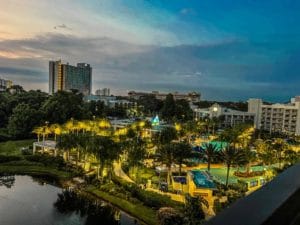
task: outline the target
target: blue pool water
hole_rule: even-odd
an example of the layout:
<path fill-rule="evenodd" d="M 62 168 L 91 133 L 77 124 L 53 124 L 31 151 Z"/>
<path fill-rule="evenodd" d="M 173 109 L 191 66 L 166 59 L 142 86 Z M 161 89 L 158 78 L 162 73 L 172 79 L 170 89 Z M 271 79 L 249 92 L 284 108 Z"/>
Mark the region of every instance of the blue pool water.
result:
<path fill-rule="evenodd" d="M 193 178 L 193 180 L 197 188 L 216 188 L 216 186 L 213 181 L 211 177 L 206 173 L 202 171 L 198 170 L 193 170 L 191 171 Z"/>

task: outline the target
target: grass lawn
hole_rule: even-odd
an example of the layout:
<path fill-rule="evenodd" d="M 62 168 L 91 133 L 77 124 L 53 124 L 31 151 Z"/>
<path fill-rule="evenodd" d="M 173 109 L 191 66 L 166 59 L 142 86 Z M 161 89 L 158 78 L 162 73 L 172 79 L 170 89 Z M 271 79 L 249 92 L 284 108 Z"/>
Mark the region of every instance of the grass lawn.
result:
<path fill-rule="evenodd" d="M 72 177 L 72 173 L 56 169 L 56 168 L 48 166 L 44 166 L 44 165 L 40 163 L 30 162 L 23 159 L 23 160 L 18 161 L 14 161 L 0 164 L 0 174 L 6 173 L 11 174 L 16 174 L 39 175 L 46 175 L 61 179 L 67 179 Z M 0 145 L 0 155 L 20 156 L 23 157 L 19 148 L 32 146 L 34 140 L 20 140 L 18 141 L 13 141 L 1 142 Z"/>
<path fill-rule="evenodd" d="M 156 216 L 156 211 L 152 209 L 141 204 L 134 204 L 124 199 L 111 195 L 96 188 L 92 186 L 89 186 L 86 190 L 87 192 L 92 194 L 106 201 L 107 201 L 136 218 L 149 225 L 157 225 L 158 223 Z"/>
<path fill-rule="evenodd" d="M 222 181 L 222 183 L 225 183 L 226 181 L 227 172 L 227 168 L 223 167 L 225 168 L 212 168 L 211 167 L 210 172 L 217 180 Z M 252 180 L 258 177 L 245 178 L 236 177 L 234 174 L 234 172 L 238 169 L 236 168 L 230 168 L 229 179 L 229 183 L 237 183 L 237 181 L 238 179 L 243 180 Z M 265 168 L 261 166 L 253 166 L 251 167 L 252 171 L 261 171 Z M 243 167 L 242 169 L 241 167 L 240 171 L 244 171 Z M 204 171 L 207 169 L 200 169 Z M 261 176 L 257 176 L 259 177 Z"/>
<path fill-rule="evenodd" d="M 1 142 L 0 145 L 0 154 L 3 155 L 21 155 L 20 147 L 25 147 L 32 146 L 34 140 L 30 139 L 32 140 L 27 140 L 13 141 Z"/>
<path fill-rule="evenodd" d="M 63 180 L 71 178 L 74 175 L 70 172 L 68 172 L 55 169 L 56 168 L 40 165 L 35 164 L 37 163 L 32 163 L 25 161 L 18 161 L 16 162 L 12 162 L 0 164 L 0 174 L 16 174 L 37 175 L 48 175 Z"/>

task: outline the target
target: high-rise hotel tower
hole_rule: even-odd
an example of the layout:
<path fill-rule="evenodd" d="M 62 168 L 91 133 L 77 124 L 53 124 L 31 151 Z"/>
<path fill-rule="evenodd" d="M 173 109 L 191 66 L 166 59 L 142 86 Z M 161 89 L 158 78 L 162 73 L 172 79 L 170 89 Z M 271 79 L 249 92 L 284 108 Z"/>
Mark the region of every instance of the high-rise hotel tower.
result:
<path fill-rule="evenodd" d="M 63 64 L 60 59 L 59 61 L 49 61 L 49 94 L 52 94 L 60 90 L 69 90 L 73 89 L 77 90 L 85 95 L 91 94 L 92 74 L 92 69 L 89 64 L 83 63 L 78 63 L 76 67 L 68 64 Z"/>

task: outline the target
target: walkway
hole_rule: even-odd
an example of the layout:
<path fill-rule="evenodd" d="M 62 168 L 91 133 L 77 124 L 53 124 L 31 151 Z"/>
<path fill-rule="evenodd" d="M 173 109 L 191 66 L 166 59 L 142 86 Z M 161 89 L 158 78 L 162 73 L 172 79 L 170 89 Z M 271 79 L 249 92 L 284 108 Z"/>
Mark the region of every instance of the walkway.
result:
<path fill-rule="evenodd" d="M 114 171 L 115 175 L 123 179 L 128 182 L 133 183 L 135 182 L 123 171 L 121 167 L 121 163 L 117 162 L 115 162 L 113 163 Z"/>

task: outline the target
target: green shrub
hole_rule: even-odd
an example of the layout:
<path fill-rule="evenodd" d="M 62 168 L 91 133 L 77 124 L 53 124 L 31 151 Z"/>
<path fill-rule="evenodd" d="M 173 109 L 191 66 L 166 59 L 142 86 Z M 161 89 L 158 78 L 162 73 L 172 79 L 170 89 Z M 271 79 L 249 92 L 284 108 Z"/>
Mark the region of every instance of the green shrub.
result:
<path fill-rule="evenodd" d="M 0 155 L 0 163 L 4 163 L 14 161 L 20 161 L 22 158 L 18 156 L 12 156 Z"/>
<path fill-rule="evenodd" d="M 177 207 L 181 205 L 180 203 L 172 201 L 169 196 L 162 195 L 154 192 L 148 191 L 142 189 L 137 185 L 133 183 L 129 183 L 122 180 L 114 176 L 113 175 L 112 181 L 116 184 L 122 187 L 125 191 L 129 192 L 132 197 L 135 198 L 144 203 L 144 205 L 157 209 L 162 208 L 160 207 L 168 206 Z"/>
<path fill-rule="evenodd" d="M 46 166 L 51 166 L 59 168 L 63 168 L 66 167 L 66 163 L 65 163 L 63 158 L 61 157 L 55 157 L 48 155 L 43 155 L 37 154 L 35 155 L 29 155 L 25 156 L 25 159 L 32 162 L 37 162 L 41 163 Z"/>
<path fill-rule="evenodd" d="M 10 140 L 11 140 L 12 137 L 9 135 L 7 129 L 3 128 L 1 128 L 0 131 L 0 142 L 4 142 Z"/>

